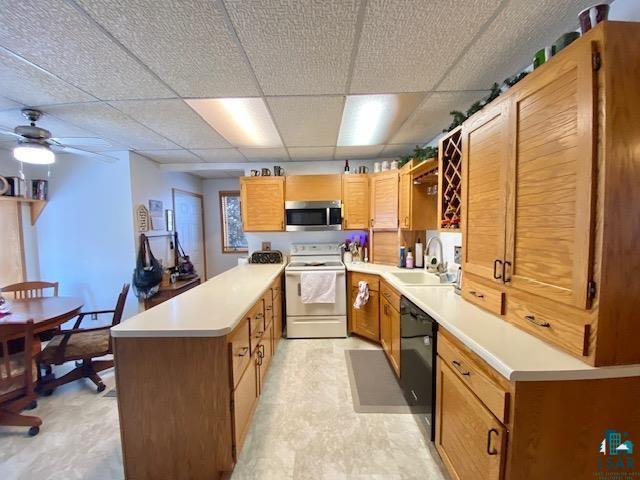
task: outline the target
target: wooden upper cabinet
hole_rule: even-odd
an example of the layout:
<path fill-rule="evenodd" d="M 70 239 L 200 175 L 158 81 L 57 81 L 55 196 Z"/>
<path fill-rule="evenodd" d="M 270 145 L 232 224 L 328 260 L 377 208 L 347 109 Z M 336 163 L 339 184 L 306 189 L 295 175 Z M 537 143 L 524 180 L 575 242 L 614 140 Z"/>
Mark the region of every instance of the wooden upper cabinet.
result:
<path fill-rule="evenodd" d="M 286 177 L 286 186 L 285 201 L 340 201 L 342 198 L 341 174 L 323 174 L 321 175 L 295 175 Z"/>
<path fill-rule="evenodd" d="M 242 177 L 240 181 L 241 193 L 241 205 L 243 228 L 245 232 L 260 231 L 284 231 L 285 227 L 284 196 L 284 177 Z"/>
<path fill-rule="evenodd" d="M 410 219 L 412 208 L 411 201 L 412 197 L 411 193 L 412 185 L 412 174 L 403 168 L 400 172 L 399 181 L 399 225 L 402 228 L 410 228 L 411 223 Z"/>
<path fill-rule="evenodd" d="M 344 175 L 342 178 L 343 219 L 343 225 L 344 229 L 369 229 L 369 175 L 364 175 Z"/>
<path fill-rule="evenodd" d="M 392 170 L 384 172 L 372 174 L 370 179 L 371 197 L 371 227 L 375 229 L 398 229 L 398 206 L 399 184 L 399 175 L 397 170 Z"/>
<path fill-rule="evenodd" d="M 486 107 L 482 112 L 463 124 L 462 132 L 463 140 L 462 197 L 463 269 L 467 272 L 501 282 L 505 245 L 506 166 L 509 153 L 508 124 L 508 114 L 509 102 L 497 101 Z"/>
<path fill-rule="evenodd" d="M 545 69 L 522 86 L 511 98 L 510 138 L 513 142 L 507 177 L 508 190 L 505 282 L 516 288 L 580 308 L 588 307 L 587 295 L 591 261 L 593 207 L 592 196 L 594 177 L 594 150 L 597 137 L 594 122 L 594 77 L 592 69 L 591 42 L 581 42 L 556 59 L 554 68 Z"/>

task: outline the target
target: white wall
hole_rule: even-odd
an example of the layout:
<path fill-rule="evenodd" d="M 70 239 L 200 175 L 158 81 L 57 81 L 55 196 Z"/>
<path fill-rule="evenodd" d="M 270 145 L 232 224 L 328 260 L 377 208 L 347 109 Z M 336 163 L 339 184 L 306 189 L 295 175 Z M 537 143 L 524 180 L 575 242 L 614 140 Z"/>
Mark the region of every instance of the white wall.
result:
<path fill-rule="evenodd" d="M 240 187 L 238 178 L 227 178 L 225 179 L 208 179 L 203 181 L 203 190 L 205 209 L 205 234 L 207 250 L 207 274 L 209 278 L 217 275 L 237 265 L 238 258 L 248 254 L 222 253 L 222 246 L 220 208 L 219 195 L 219 191 L 239 191 Z"/>
<path fill-rule="evenodd" d="M 84 310 L 113 308 L 123 283 L 130 282 L 134 265 L 133 230 L 131 220 L 131 197 L 128 154 L 124 152 L 116 162 L 108 163 L 71 155 L 59 155 L 52 171 L 49 187 L 49 202 L 40 217 L 36 225 L 40 277 L 44 280 L 60 282 L 60 295 L 80 296 L 85 300 Z M 137 301 L 131 292 L 128 298 L 126 316 L 137 312 Z"/>
<path fill-rule="evenodd" d="M 610 20 L 627 21 L 640 21 L 640 1 L 636 0 L 616 0 L 611 4 L 609 18 Z"/>
<path fill-rule="evenodd" d="M 130 155 L 131 209 L 129 216 L 134 233 L 136 249 L 138 245 L 138 234 L 136 225 L 135 212 L 138 205 L 143 204 L 148 208 L 149 200 L 162 200 L 164 209 L 173 209 L 173 202 L 172 189 L 174 188 L 194 193 L 202 194 L 202 179 L 187 173 L 163 171 L 158 164 L 133 152 Z M 162 259 L 164 266 L 172 266 L 174 262 L 174 254 L 171 245 L 170 237 L 163 237 L 159 238 L 151 238 L 150 243 L 152 251 L 156 258 Z M 148 235 L 167 233 L 166 231 L 149 231 Z"/>

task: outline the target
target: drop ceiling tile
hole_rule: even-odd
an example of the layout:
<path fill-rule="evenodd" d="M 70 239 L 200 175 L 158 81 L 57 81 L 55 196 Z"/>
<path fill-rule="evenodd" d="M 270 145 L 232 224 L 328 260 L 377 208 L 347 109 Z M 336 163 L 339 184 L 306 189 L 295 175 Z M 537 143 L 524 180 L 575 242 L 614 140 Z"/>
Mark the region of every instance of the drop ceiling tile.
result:
<path fill-rule="evenodd" d="M 195 0 L 184 2 L 159 2 L 155 0 L 77 0 L 80 5 L 98 22 L 183 97 L 253 96 L 259 93 L 250 67 L 225 22 L 224 12 L 219 1 Z"/>
<path fill-rule="evenodd" d="M 371 146 L 359 146 L 337 147 L 335 153 L 335 160 L 348 159 L 369 159 L 379 157 L 385 145 L 373 145 Z"/>
<path fill-rule="evenodd" d="M 350 93 L 404 92 L 432 90 L 454 61 L 461 54 L 478 31 L 503 1 L 499 0 L 475 0 L 472 5 L 464 1 L 436 0 L 429 1 L 419 0 L 404 1 L 368 0 L 350 89 Z"/>
<path fill-rule="evenodd" d="M 224 149 L 192 149 L 191 152 L 198 156 L 204 161 L 214 163 L 228 163 L 247 162 L 246 158 L 235 148 L 228 148 Z"/>
<path fill-rule="evenodd" d="M 292 147 L 288 148 L 290 156 L 293 161 L 303 161 L 326 160 L 333 160 L 334 156 L 334 147 Z"/>
<path fill-rule="evenodd" d="M 344 100 L 343 96 L 291 96 L 287 97 L 272 97 L 266 98 L 279 131 L 286 146 L 332 146 L 336 144 Z"/>
<path fill-rule="evenodd" d="M 412 152 L 415 148 L 416 144 L 401 144 L 397 145 L 389 144 L 385 145 L 380 155 L 381 158 L 393 158 L 408 154 Z"/>
<path fill-rule="evenodd" d="M 327 1 L 309 0 L 225 0 L 227 10 L 262 88 L 267 95 L 285 95 L 331 93 L 344 93 L 347 80 L 355 34 L 355 27 L 359 4 L 358 0 Z"/>
<path fill-rule="evenodd" d="M 194 111 L 182 99 L 166 99 L 160 100 L 122 101 L 110 102 L 112 106 L 182 147 L 187 149 L 196 148 L 219 148 L 230 147 L 229 143 L 213 129 Z"/>
<path fill-rule="evenodd" d="M 46 108 L 53 116 L 73 124 L 78 125 L 106 140 L 110 140 L 132 149 L 148 150 L 155 149 L 178 149 L 177 145 L 140 124 L 106 103 L 93 103 L 58 105 Z"/>
<path fill-rule="evenodd" d="M 284 162 L 289 161 L 289 156 L 285 148 L 240 148 L 240 152 L 248 161 L 263 162 Z"/>
<path fill-rule="evenodd" d="M 2 94 L 25 105 L 42 105 L 89 101 L 96 99 L 39 68 L 0 49 L 0 74 Z M 0 33 L 3 28 L 0 24 Z"/>
<path fill-rule="evenodd" d="M 63 0 L 52 0 L 45 2 L 34 0 L 4 0 L 0 15 L 0 44 L 19 55 L 68 82 L 101 99 L 165 98 L 176 96 L 113 41 L 85 14 Z"/>
<path fill-rule="evenodd" d="M 527 0 L 511 0 L 476 41 L 466 51 L 458 63 L 449 73 L 439 89 L 444 90 L 487 89 L 495 82 L 500 82 L 531 64 L 533 53 L 544 46 L 552 44 L 560 35 L 577 27 L 577 13 L 593 4 L 592 0 L 570 0 L 559 2 L 555 0 L 542 0 L 534 2 Z"/>
<path fill-rule="evenodd" d="M 452 120 L 450 114 L 452 110 L 466 111 L 474 102 L 486 96 L 488 92 L 478 91 L 474 92 L 441 92 L 430 94 L 392 137 L 390 143 L 395 144 L 422 144 L 431 140 L 449 126 Z"/>
<path fill-rule="evenodd" d="M 199 157 L 187 150 L 181 149 L 176 150 L 138 150 L 135 152 L 159 163 L 167 164 L 180 163 L 201 163 L 202 161 Z"/>
<path fill-rule="evenodd" d="M 0 97 L 0 111 L 5 110 L 19 108 L 21 107 L 21 104 L 12 100 L 8 99 L 9 98 Z M 2 75 L 1 72 L 0 75 Z"/>

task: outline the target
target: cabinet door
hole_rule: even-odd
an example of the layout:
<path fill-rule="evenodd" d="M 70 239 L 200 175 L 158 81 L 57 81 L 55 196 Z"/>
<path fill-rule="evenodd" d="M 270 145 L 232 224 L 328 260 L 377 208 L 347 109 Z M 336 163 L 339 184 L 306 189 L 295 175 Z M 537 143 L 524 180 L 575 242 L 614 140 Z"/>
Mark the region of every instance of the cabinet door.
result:
<path fill-rule="evenodd" d="M 507 244 L 505 281 L 514 287 L 580 308 L 588 307 L 588 283 L 591 277 L 594 163 L 596 132 L 594 116 L 594 75 L 592 69 L 592 54 L 590 42 L 582 42 L 555 59 L 554 68 L 543 69 L 513 96 L 511 111 L 511 137 L 515 139 L 514 152 L 515 161 L 510 162 L 508 175 L 509 191 L 507 218 Z"/>
<path fill-rule="evenodd" d="M 479 114 L 463 125 L 462 209 L 463 213 L 462 231 L 463 235 L 463 271 L 501 282 L 502 272 L 501 263 L 504 259 L 505 243 L 506 181 L 506 167 L 509 152 L 508 101 L 499 101 L 488 106 Z"/>
<path fill-rule="evenodd" d="M 391 357 L 392 365 L 398 377 L 400 377 L 400 351 L 401 347 L 400 342 L 400 313 L 395 309 L 391 307 L 389 308 L 390 315 L 391 339 Z"/>
<path fill-rule="evenodd" d="M 394 229 L 398 228 L 398 172 L 396 170 L 375 174 L 371 176 L 371 210 L 372 220 L 371 227 L 377 229 Z"/>
<path fill-rule="evenodd" d="M 391 320 L 390 313 L 391 307 L 389 303 L 385 298 L 381 297 L 380 302 L 380 342 L 383 349 L 389 358 L 391 358 L 392 341 L 391 334 Z"/>
<path fill-rule="evenodd" d="M 343 225 L 345 229 L 369 229 L 369 180 L 368 175 L 345 175 L 343 178 L 343 198 L 344 212 Z"/>
<path fill-rule="evenodd" d="M 399 181 L 399 224 L 401 228 L 407 229 L 411 229 L 411 197 L 413 184 L 411 174 L 407 173 L 401 173 Z"/>
<path fill-rule="evenodd" d="M 506 429 L 486 408 L 482 403 L 457 377 L 453 371 L 438 357 L 437 364 L 437 392 L 436 447 L 453 478 L 460 480 L 500 480 L 503 476 L 503 469 L 506 447 Z"/>
<path fill-rule="evenodd" d="M 358 334 L 375 341 L 379 341 L 380 333 L 379 322 L 380 324 L 379 311 L 379 295 L 377 291 L 370 291 L 370 297 L 368 302 L 360 309 L 356 309 L 352 307 L 353 329 L 354 333 Z M 357 287 L 352 287 L 352 297 L 354 300 L 358 293 Z"/>
<path fill-rule="evenodd" d="M 233 407 L 234 443 L 236 447 L 236 461 L 242 446 L 250 425 L 250 421 L 253 414 L 258 395 L 257 356 L 253 355 L 251 361 L 241 377 L 239 382 L 233 393 Z"/>
<path fill-rule="evenodd" d="M 259 369 L 259 393 L 261 394 L 268 369 L 270 365 L 273 353 L 272 348 L 271 336 L 272 336 L 273 325 L 271 325 L 265 335 L 263 339 L 258 346 L 257 353 L 259 359 L 258 363 Z"/>
<path fill-rule="evenodd" d="M 284 231 L 285 224 L 284 219 L 284 177 L 243 177 L 240 179 L 241 191 L 241 206 L 243 225 L 244 232 L 255 231 Z"/>
<path fill-rule="evenodd" d="M 275 353 L 282 335 L 282 296 L 279 294 L 277 294 L 274 299 L 273 304 L 273 312 L 274 316 L 273 323 L 274 334 L 273 347 L 273 352 Z"/>

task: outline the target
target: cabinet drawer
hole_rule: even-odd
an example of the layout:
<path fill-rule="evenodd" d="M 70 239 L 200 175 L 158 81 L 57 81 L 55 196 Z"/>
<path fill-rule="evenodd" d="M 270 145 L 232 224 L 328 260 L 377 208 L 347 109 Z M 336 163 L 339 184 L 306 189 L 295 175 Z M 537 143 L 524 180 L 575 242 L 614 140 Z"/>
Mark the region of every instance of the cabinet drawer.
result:
<path fill-rule="evenodd" d="M 253 308 L 250 312 L 249 323 L 250 321 L 250 338 L 251 354 L 253 354 L 259 342 L 263 337 L 265 330 L 265 318 L 263 305 L 263 301 L 261 299 Z"/>
<path fill-rule="evenodd" d="M 232 375 L 233 387 L 236 387 L 242 374 L 250 360 L 251 356 L 250 352 L 249 329 L 249 320 L 246 316 L 228 337 L 229 342 L 232 368 Z"/>
<path fill-rule="evenodd" d="M 273 297 L 274 299 L 281 294 L 282 289 L 281 285 L 282 281 L 281 276 L 277 276 L 279 277 L 275 279 L 271 285 L 271 288 L 273 293 Z"/>
<path fill-rule="evenodd" d="M 483 370 L 484 366 L 479 365 L 473 358 L 457 346 L 443 335 L 438 336 L 437 351 L 438 355 L 442 361 L 448 365 L 455 373 L 473 392 L 485 405 L 501 422 L 506 423 L 507 419 L 508 405 L 508 392 L 494 382 Z"/>
<path fill-rule="evenodd" d="M 400 295 L 385 282 L 381 282 L 380 285 L 382 297 L 388 301 L 390 306 L 398 312 L 400 311 Z"/>
<path fill-rule="evenodd" d="M 533 303 L 509 294 L 506 303 L 506 320 L 544 340 L 551 342 L 572 353 L 579 356 L 588 355 L 590 328 L 589 321 L 586 314 L 582 311 L 554 303 L 547 304 L 540 302 Z"/>
<path fill-rule="evenodd" d="M 265 327 L 268 329 L 273 319 L 273 302 L 272 291 L 270 288 L 263 297 L 264 305 Z"/>
<path fill-rule="evenodd" d="M 374 291 L 379 291 L 380 283 L 378 275 L 367 274 L 354 272 L 351 275 L 351 286 L 358 288 L 359 281 L 364 281 L 368 282 L 369 286 L 369 290 Z"/>
<path fill-rule="evenodd" d="M 466 300 L 487 310 L 498 315 L 503 315 L 504 297 L 504 293 L 497 289 L 485 285 L 465 277 L 463 280 L 462 293 L 462 297 Z"/>

